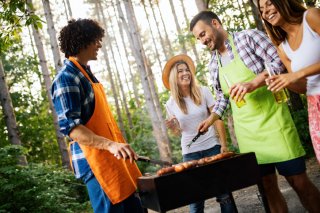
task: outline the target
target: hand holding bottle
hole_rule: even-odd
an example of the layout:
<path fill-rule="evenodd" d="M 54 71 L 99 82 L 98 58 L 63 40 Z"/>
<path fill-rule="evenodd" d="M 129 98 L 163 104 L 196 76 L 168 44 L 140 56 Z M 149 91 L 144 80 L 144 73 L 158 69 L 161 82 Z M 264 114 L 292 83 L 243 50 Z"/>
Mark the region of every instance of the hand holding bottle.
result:
<path fill-rule="evenodd" d="M 165 122 L 166 127 L 171 130 L 173 134 L 177 135 L 180 134 L 181 130 L 179 123 L 177 119 L 174 115 L 171 115 L 166 105 L 166 110 L 167 112 Z"/>
<path fill-rule="evenodd" d="M 288 96 L 285 89 L 284 88 L 276 91 L 272 91 L 273 94 L 277 103 L 284 103 L 288 101 Z M 268 73 L 269 77 L 277 76 L 276 74 L 268 63 L 265 63 L 265 67 Z M 270 78 L 266 80 L 267 85 L 270 85 L 268 84 L 272 83 L 272 79 L 271 81 Z"/>
<path fill-rule="evenodd" d="M 245 99 L 244 101 L 243 97 L 244 96 L 246 92 L 245 90 L 243 96 L 240 97 L 241 98 L 237 97 L 240 95 L 234 96 L 232 95 L 234 94 L 230 94 L 233 100 L 234 100 L 237 107 L 240 108 L 246 104 Z M 229 89 L 234 88 L 231 85 L 231 83 L 225 74 L 224 73 L 223 77 Z M 242 92 L 241 90 L 240 92 Z"/>

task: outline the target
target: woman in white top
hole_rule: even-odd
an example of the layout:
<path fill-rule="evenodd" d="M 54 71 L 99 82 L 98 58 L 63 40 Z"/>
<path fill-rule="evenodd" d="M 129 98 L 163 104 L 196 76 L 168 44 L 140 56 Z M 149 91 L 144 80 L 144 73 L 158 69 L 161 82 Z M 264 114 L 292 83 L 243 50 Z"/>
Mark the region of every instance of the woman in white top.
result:
<path fill-rule="evenodd" d="M 195 67 L 192 59 L 188 56 L 183 54 L 172 57 L 165 65 L 162 77 L 165 87 L 171 91 L 171 96 L 166 104 L 166 108 L 169 118 L 166 123 L 167 127 L 171 129 L 175 132 L 179 131 L 181 134 L 181 146 L 184 161 L 195 160 L 205 157 L 212 156 L 227 151 L 224 124 L 220 119 L 218 122 L 218 132 L 222 135 L 220 143 L 215 131 L 212 125 L 203 135 L 201 135 L 195 142 L 191 143 L 193 138 L 198 134 L 198 127 L 200 123 L 208 117 L 214 104 L 214 100 L 212 94 L 208 88 L 198 86 L 194 75 L 195 71 Z M 229 195 L 225 194 L 217 197 L 217 200 L 220 204 L 222 213 L 235 211 L 231 203 Z M 201 202 L 190 204 L 190 212 L 204 212 L 204 201 Z"/>
<path fill-rule="evenodd" d="M 276 76 L 267 79 L 268 87 L 271 91 L 277 91 L 286 87 L 296 92 L 307 93 L 309 121 L 309 127 L 315 153 L 320 164 L 320 23 L 320 9 L 314 8 L 307 9 L 300 4 L 297 0 L 259 0 L 258 3 L 261 15 L 263 19 L 268 33 L 272 40 L 278 47 L 278 52 L 281 59 L 289 73 Z M 305 86 L 305 80 L 307 80 L 307 86 Z"/>

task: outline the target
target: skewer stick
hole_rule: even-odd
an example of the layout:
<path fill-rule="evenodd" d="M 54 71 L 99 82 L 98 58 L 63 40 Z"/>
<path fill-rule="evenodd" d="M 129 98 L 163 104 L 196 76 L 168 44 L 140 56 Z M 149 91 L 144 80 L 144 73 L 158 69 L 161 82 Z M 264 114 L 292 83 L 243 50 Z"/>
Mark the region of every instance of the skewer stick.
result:
<path fill-rule="evenodd" d="M 265 62 L 264 64 L 265 66 L 266 71 L 267 70 L 269 76 L 271 77 L 272 75 L 271 71 L 268 64 Z"/>
<path fill-rule="evenodd" d="M 165 107 L 168 118 L 171 118 L 172 116 L 169 110 L 168 111 L 168 107 L 165 103 Z"/>
<path fill-rule="evenodd" d="M 223 74 L 223 77 L 226 82 L 227 86 L 230 88 L 231 87 L 231 83 L 230 82 L 225 74 Z"/>

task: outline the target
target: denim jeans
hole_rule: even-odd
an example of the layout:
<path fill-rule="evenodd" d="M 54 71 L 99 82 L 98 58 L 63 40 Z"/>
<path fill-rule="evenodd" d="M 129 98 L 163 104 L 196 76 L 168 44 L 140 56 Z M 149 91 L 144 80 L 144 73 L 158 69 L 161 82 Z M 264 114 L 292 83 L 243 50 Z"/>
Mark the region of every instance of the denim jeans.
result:
<path fill-rule="evenodd" d="M 86 184 L 90 200 L 92 207 L 95 213 L 143 213 L 143 211 L 140 200 L 135 194 L 133 194 L 123 201 L 114 205 L 111 202 L 103 190 L 93 174 L 90 170 L 82 179 L 84 182 Z"/>
<path fill-rule="evenodd" d="M 217 145 L 209 149 L 192 153 L 190 153 L 183 155 L 183 161 L 197 160 L 202 158 L 211 156 L 216 155 L 220 153 L 221 145 Z M 229 194 L 225 194 L 217 196 L 217 202 L 219 202 L 221 210 L 221 213 L 231 213 L 236 212 L 236 211 L 229 196 Z M 205 201 L 201 201 L 199 202 L 193 203 L 189 205 L 190 213 L 203 213 L 204 211 L 204 205 Z"/>

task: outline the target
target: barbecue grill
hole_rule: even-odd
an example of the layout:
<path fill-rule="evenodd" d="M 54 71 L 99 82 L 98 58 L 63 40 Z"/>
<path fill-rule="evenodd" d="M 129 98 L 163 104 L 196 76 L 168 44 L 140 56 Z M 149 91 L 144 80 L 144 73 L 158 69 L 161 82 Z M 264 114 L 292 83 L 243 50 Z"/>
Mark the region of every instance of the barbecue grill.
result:
<path fill-rule="evenodd" d="M 204 165 L 188 169 L 181 172 L 168 174 L 161 176 L 143 176 L 138 179 L 138 184 L 139 194 L 141 198 L 142 205 L 147 208 L 160 212 L 164 212 L 199 201 L 214 197 L 227 193 L 231 195 L 232 201 L 236 210 L 236 205 L 232 196 L 232 192 L 240 189 L 254 185 L 257 185 L 260 192 L 264 207 L 266 212 L 269 212 L 269 207 L 265 197 L 261 179 L 259 173 L 259 169 L 256 158 L 255 153 L 246 153 L 244 154 L 239 154 L 229 158 L 220 160 Z"/>

